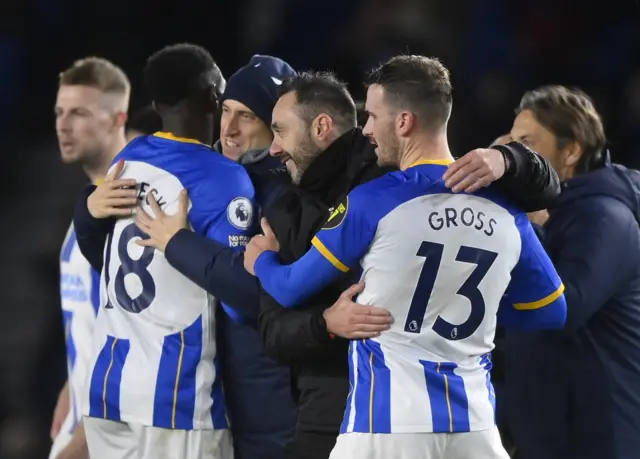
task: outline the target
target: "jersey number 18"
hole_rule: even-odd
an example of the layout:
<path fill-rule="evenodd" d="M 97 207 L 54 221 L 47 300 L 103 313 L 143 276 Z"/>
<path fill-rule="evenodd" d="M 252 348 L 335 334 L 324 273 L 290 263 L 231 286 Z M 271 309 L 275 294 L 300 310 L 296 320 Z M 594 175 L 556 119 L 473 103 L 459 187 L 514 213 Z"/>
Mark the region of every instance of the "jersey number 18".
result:
<path fill-rule="evenodd" d="M 155 249 L 151 247 L 144 247 L 141 256 L 135 260 L 128 254 L 128 245 L 135 238 L 148 239 L 147 235 L 141 231 L 132 223 L 124 228 L 118 239 L 117 250 L 120 263 L 114 281 L 114 289 L 117 301 L 120 307 L 126 311 L 133 313 L 139 313 L 149 307 L 156 295 L 156 286 L 153 278 L 148 269 L 155 255 Z M 125 277 L 130 274 L 137 276 L 140 281 L 142 289 L 138 297 L 132 298 L 126 290 Z M 110 276 L 109 271 L 112 241 L 110 236 L 107 246 L 107 250 L 105 258 L 105 276 L 107 291 L 110 284 Z M 111 302 L 107 300 L 106 308 L 112 308 Z"/>

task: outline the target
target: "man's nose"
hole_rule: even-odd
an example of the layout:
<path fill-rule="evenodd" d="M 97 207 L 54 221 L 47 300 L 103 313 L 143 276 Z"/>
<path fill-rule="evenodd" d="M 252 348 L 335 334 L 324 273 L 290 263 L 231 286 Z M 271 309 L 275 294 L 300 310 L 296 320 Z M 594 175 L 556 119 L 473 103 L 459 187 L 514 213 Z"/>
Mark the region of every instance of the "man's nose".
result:
<path fill-rule="evenodd" d="M 278 156 L 283 153 L 283 149 L 282 148 L 277 142 L 273 141 L 271 145 L 269 150 L 271 155 L 274 156 Z"/>
<path fill-rule="evenodd" d="M 238 132 L 237 120 L 235 116 L 232 116 L 228 121 L 221 126 L 221 133 L 225 136 L 233 136 L 237 134 Z"/>
<path fill-rule="evenodd" d="M 368 137 L 372 137 L 373 135 L 371 116 L 367 119 L 367 121 L 363 128 L 363 135 Z"/>

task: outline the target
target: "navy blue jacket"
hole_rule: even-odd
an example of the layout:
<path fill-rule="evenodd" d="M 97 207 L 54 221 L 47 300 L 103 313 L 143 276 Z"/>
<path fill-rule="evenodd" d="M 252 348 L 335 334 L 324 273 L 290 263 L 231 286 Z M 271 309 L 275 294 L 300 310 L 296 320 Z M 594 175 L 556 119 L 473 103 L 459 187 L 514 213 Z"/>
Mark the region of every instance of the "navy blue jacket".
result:
<path fill-rule="evenodd" d="M 236 320 L 255 325 L 259 310 L 259 297 L 260 289 L 258 280 L 244 269 L 242 253 L 234 252 L 224 245 L 201 237 L 189 230 L 180 230 L 167 244 L 165 255 L 171 265 L 195 283 L 214 295 L 221 302 L 232 306 L 236 314 L 229 310 Z M 244 165 L 254 185 L 257 204 L 263 210 L 275 201 L 280 193 L 289 184 L 289 177 L 278 158 L 270 156 L 266 151 L 248 152 L 241 157 L 239 162 Z"/>
<path fill-rule="evenodd" d="M 587 459 L 591 458 L 626 459 L 640 458 L 640 173 L 607 163 L 605 167 L 567 181 L 543 231 L 544 244 L 564 284 L 567 307 L 566 327 L 561 331 L 529 333 L 511 331 L 507 332 L 507 400 L 510 425 L 521 459 Z"/>

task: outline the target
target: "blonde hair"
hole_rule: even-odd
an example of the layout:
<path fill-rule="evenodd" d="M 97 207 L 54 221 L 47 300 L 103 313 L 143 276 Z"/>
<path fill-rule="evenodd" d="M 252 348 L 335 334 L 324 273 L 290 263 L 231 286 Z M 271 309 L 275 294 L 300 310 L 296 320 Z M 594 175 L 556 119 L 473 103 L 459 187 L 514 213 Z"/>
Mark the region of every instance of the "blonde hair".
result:
<path fill-rule="evenodd" d="M 106 59 L 98 57 L 88 57 L 82 59 L 76 60 L 73 65 L 59 74 L 59 86 L 73 85 L 86 86 L 96 88 L 106 95 L 112 96 L 118 108 L 127 113 L 128 108 L 131 86 L 128 78 L 122 69 Z"/>

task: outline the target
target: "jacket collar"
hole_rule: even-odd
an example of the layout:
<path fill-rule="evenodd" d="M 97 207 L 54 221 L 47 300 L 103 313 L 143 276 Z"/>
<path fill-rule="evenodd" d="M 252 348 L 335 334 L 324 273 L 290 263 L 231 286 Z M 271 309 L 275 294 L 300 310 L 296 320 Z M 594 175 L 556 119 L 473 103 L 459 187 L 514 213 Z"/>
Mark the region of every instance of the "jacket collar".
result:
<path fill-rule="evenodd" d="M 328 206 L 332 206 L 344 193 L 350 189 L 352 183 L 362 168 L 369 163 L 375 163 L 377 159 L 375 148 L 362 133 L 360 128 L 354 128 L 336 139 L 333 143 L 316 158 L 302 176 L 299 188 L 306 193 L 321 201 Z"/>

